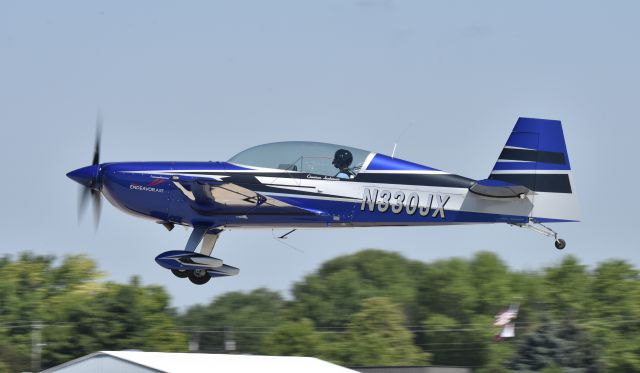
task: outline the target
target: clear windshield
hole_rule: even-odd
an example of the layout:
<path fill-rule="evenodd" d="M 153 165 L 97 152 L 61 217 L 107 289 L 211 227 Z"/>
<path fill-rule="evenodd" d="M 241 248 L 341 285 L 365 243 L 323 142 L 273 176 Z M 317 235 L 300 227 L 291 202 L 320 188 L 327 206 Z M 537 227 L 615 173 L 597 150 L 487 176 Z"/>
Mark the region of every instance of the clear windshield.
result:
<path fill-rule="evenodd" d="M 342 165 L 342 171 L 354 175 L 358 173 L 366 158 L 370 152 L 355 148 L 332 144 L 313 142 L 292 141 L 265 144 L 250 148 L 239 153 L 228 161 L 232 163 L 252 166 L 278 169 L 331 176 L 339 175 L 341 170 L 338 166 Z M 341 162 L 336 162 L 336 151 L 342 156 Z M 349 163 L 349 153 L 353 159 Z"/>

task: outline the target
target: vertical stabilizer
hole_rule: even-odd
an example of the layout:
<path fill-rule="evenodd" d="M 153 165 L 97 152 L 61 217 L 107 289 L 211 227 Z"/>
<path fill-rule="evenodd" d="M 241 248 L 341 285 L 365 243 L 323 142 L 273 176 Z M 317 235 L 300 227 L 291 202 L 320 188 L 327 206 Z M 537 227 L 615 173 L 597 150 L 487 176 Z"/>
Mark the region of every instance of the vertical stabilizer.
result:
<path fill-rule="evenodd" d="M 530 216 L 541 222 L 564 221 L 579 221 L 579 209 L 573 186 L 570 164 L 561 122 L 556 120 L 552 120 L 528 118 L 519 118 L 491 173 L 489 178 L 524 186 L 532 190 L 533 194 L 529 196 L 534 206 L 531 212 Z"/>

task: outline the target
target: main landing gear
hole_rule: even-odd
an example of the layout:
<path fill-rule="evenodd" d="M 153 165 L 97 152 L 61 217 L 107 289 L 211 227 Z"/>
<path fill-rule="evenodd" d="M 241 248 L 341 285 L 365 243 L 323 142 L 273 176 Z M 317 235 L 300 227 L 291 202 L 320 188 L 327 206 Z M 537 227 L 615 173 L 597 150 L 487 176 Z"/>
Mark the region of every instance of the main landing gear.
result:
<path fill-rule="evenodd" d="M 171 269 L 171 271 L 176 277 L 181 278 L 189 278 L 190 281 L 195 284 L 200 285 L 207 283 L 211 279 L 211 275 L 208 274 L 206 270 L 202 269 L 189 270 L 185 270 Z"/>
<path fill-rule="evenodd" d="M 162 253 L 155 258 L 156 262 L 163 267 L 171 270 L 174 275 L 179 278 L 188 278 L 193 284 L 202 285 L 208 282 L 211 278 L 237 275 L 240 272 L 238 268 L 224 264 L 222 260 L 210 256 L 219 235 L 222 231 L 221 229 L 213 229 L 202 227 L 195 227 L 192 232 L 186 245 L 185 250 L 173 250 Z M 194 251 L 201 242 L 200 254 Z"/>
<path fill-rule="evenodd" d="M 171 269 L 172 274 L 179 278 L 187 278 L 189 274 L 189 271 L 185 270 L 173 269 Z"/>
<path fill-rule="evenodd" d="M 197 269 L 189 271 L 188 276 L 189 280 L 193 283 L 197 285 L 202 285 L 206 283 L 211 279 L 211 275 L 207 273 L 207 271 L 203 269 Z"/>
<path fill-rule="evenodd" d="M 523 228 L 529 229 L 533 231 L 544 235 L 548 237 L 552 237 L 556 240 L 554 244 L 557 250 L 563 250 L 566 246 L 566 241 L 558 237 L 558 233 L 552 229 L 532 218 L 526 223 L 510 224 L 518 227 Z"/>

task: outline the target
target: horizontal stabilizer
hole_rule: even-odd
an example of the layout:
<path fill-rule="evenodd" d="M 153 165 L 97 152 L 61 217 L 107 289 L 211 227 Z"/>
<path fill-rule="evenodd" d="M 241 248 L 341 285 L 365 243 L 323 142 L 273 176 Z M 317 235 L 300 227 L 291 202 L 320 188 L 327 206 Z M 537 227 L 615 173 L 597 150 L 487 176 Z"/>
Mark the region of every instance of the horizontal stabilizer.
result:
<path fill-rule="evenodd" d="M 530 191 L 529 189 L 521 185 L 517 185 L 498 180 L 486 179 L 475 182 L 469 189 L 472 192 L 478 195 L 495 198 L 524 198 Z"/>

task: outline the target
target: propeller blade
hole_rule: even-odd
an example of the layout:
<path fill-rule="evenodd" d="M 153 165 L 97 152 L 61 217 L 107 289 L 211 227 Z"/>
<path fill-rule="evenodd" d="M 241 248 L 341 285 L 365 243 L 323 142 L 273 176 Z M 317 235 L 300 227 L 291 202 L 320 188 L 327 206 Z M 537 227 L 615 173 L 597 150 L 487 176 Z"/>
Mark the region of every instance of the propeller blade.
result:
<path fill-rule="evenodd" d="M 93 203 L 94 223 L 96 231 L 98 228 L 100 219 L 101 211 L 101 199 L 100 192 L 96 190 L 91 189 L 91 194 L 93 201 Z"/>
<path fill-rule="evenodd" d="M 86 167 L 72 172 L 70 177 L 85 186 L 81 188 L 79 197 L 78 210 L 78 222 L 81 221 L 89 204 L 92 204 L 93 210 L 95 228 L 97 231 L 99 224 L 101 212 L 101 192 L 97 189 L 99 186 L 96 179 L 99 175 L 100 151 L 101 135 L 103 119 L 101 111 L 98 111 L 96 121 L 96 133 L 92 165 L 94 166 L 98 165 L 98 176 L 92 176 L 90 183 L 82 178 L 87 176 L 78 171 L 85 171 L 91 167 Z"/>
<path fill-rule="evenodd" d="M 96 165 L 99 164 L 100 158 L 100 153 L 101 133 L 103 120 L 102 113 L 101 111 L 98 111 L 96 122 L 96 134 L 94 150 L 92 165 Z"/>
<path fill-rule="evenodd" d="M 90 195 L 90 189 L 81 186 L 79 192 L 78 213 L 78 221 L 79 223 L 82 219 L 87 208 L 87 205 L 89 201 Z"/>

